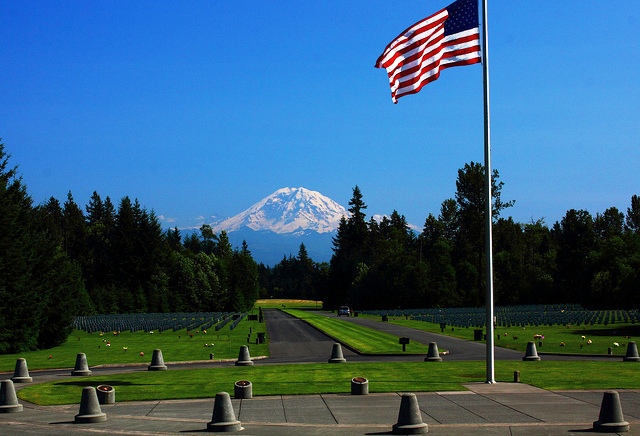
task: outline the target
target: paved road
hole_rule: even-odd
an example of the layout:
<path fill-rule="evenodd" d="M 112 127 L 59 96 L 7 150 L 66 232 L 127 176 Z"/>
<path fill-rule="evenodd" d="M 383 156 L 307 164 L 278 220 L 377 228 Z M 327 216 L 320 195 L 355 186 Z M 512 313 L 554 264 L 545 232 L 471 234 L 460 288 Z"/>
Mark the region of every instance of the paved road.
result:
<path fill-rule="evenodd" d="M 484 343 L 472 342 L 448 336 L 421 331 L 384 322 L 380 322 L 370 319 L 355 317 L 341 317 L 340 319 L 401 337 L 408 337 L 411 341 L 415 341 L 426 345 L 432 342 L 436 342 L 439 349 L 447 350 L 449 354 L 446 357 L 447 360 L 484 360 L 486 357 L 486 347 Z M 494 351 L 495 360 L 521 360 L 523 356 L 522 352 L 496 347 Z M 326 316 L 334 316 L 336 315 L 330 314 Z M 401 350 L 401 344 L 398 349 Z"/>
<path fill-rule="evenodd" d="M 283 312 L 275 309 L 271 310 L 267 309 L 264 313 L 270 344 L 271 360 L 278 363 L 295 362 L 325 362 L 330 358 L 334 340 L 321 333 L 306 323 Z M 424 332 L 387 323 L 383 323 L 368 319 L 352 317 L 340 317 L 341 320 L 355 323 L 398 336 L 409 337 L 411 341 L 427 344 L 431 342 L 436 342 L 439 348 L 449 350 L 446 360 L 484 360 L 486 356 L 486 348 L 484 344 L 471 342 L 442 335 Z M 349 361 L 420 361 L 424 360 L 424 355 L 402 355 L 402 346 L 398 344 L 398 355 L 386 356 L 361 356 L 342 346 L 344 357 Z M 521 352 L 505 349 L 495 348 L 495 360 L 521 360 L 523 356 Z M 410 343 L 407 349 L 410 353 Z M 328 316 L 336 315 L 324 313 Z"/>
<path fill-rule="evenodd" d="M 325 335 L 301 320 L 276 309 L 265 309 L 263 312 L 266 325 L 271 357 L 268 361 L 280 363 L 309 362 L 326 362 L 331 356 L 334 340 Z M 347 349 L 343 349 L 343 355 L 348 359 L 353 358 L 356 354 Z"/>
<path fill-rule="evenodd" d="M 321 333 L 306 323 L 276 309 L 269 309 L 264 311 L 271 343 L 270 349 L 273 363 L 308 362 L 325 362 L 331 355 L 332 345 L 335 341 Z M 448 354 L 441 356 L 446 360 L 477 360 L 481 361 L 486 359 L 486 347 L 484 343 L 474 342 L 443 335 L 421 331 L 384 322 L 379 322 L 369 318 L 353 317 L 340 317 L 341 320 L 354 323 L 401 337 L 408 337 L 413 342 L 418 342 L 426 345 L 432 342 L 436 342 L 440 350 L 447 350 Z M 374 355 L 365 356 L 359 355 L 349 350 L 343 345 L 342 349 L 345 358 L 350 361 L 422 361 L 425 355 L 403 355 L 399 343 L 397 355 L 387 356 Z M 537 350 L 544 360 L 620 360 L 620 356 L 580 355 L 564 355 L 544 354 Z M 512 360 L 522 360 L 524 353 L 496 346 L 494 350 L 494 357 L 495 361 Z M 323 312 L 316 312 L 329 317 L 338 317 L 333 313 Z M 411 352 L 410 343 L 406 351 Z"/>

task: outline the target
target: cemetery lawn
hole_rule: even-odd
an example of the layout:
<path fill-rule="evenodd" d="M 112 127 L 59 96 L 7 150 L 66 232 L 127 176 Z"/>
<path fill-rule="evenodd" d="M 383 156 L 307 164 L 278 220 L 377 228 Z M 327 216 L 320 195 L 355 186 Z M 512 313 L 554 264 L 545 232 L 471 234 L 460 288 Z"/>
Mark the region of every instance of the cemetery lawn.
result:
<path fill-rule="evenodd" d="M 182 362 L 210 360 L 210 354 L 214 353 L 214 360 L 237 359 L 240 345 L 250 345 L 250 353 L 252 358 L 269 355 L 268 343 L 254 344 L 258 332 L 266 332 L 266 324 L 245 319 L 232 331 L 228 325 L 216 332 L 213 328 L 206 332 L 195 330 L 187 333 L 186 329 L 176 331 L 166 330 L 161 333 L 156 331 L 152 333 L 141 331 L 134 332 L 124 331 L 117 334 L 113 332 L 95 333 L 74 330 L 65 343 L 52 349 L 0 356 L 0 372 L 14 372 L 17 357 L 26 358 L 29 370 L 42 369 L 74 368 L 77 353 L 85 353 L 89 367 L 100 365 L 135 364 L 150 364 L 154 349 L 161 349 L 165 362 Z M 250 343 L 246 342 L 251 328 Z"/>
<path fill-rule="evenodd" d="M 297 309 L 283 309 L 284 312 L 303 320 L 324 333 L 328 336 L 345 344 L 363 354 L 376 354 L 380 355 L 389 354 L 403 354 L 402 347 L 399 343 L 399 338 L 396 336 L 352 323 L 343 321 L 338 318 L 331 318 L 308 311 Z M 412 341 L 406 347 L 406 354 L 421 354 L 426 355 L 428 352 L 428 345 L 422 344 Z"/>
<path fill-rule="evenodd" d="M 275 308 L 279 309 L 288 308 L 313 309 L 322 309 L 323 305 L 322 301 L 311 300 L 289 299 L 258 299 L 254 305 L 254 308 Z"/>
<path fill-rule="evenodd" d="M 79 404 L 83 387 L 107 384 L 116 388 L 116 402 L 179 399 L 214 398 L 216 393 L 223 391 L 233 394 L 235 381 L 248 380 L 253 383 L 253 396 L 337 393 L 350 393 L 350 379 L 357 376 L 369 379 L 369 389 L 370 393 L 395 392 L 425 392 L 465 390 L 464 383 L 485 382 L 485 361 L 461 362 L 444 362 L 413 362 L 375 363 L 371 362 L 274 365 L 236 367 L 232 365 L 207 369 L 152 371 L 143 370 L 119 374 L 83 377 L 73 377 L 63 380 L 26 386 L 18 390 L 18 398 L 41 405 Z M 520 371 L 521 382 L 549 390 L 602 389 L 636 389 L 640 381 L 638 370 L 639 364 L 634 362 L 544 361 L 533 362 L 511 361 L 496 361 L 496 381 L 500 383 L 513 383 L 513 371 Z"/>
<path fill-rule="evenodd" d="M 614 324 L 601 324 L 574 326 L 552 325 L 530 326 L 496 327 L 494 345 L 525 352 L 528 341 L 534 341 L 539 354 L 549 353 L 564 354 L 607 355 L 611 347 L 611 355 L 625 356 L 628 342 L 635 341 L 640 345 L 640 324 L 618 322 Z M 407 320 L 401 317 L 389 317 L 389 322 L 394 324 L 419 330 L 461 338 L 473 342 L 474 328 L 454 328 L 448 327 L 442 332 L 439 324 L 414 320 Z M 378 321 L 381 317 L 367 316 Z"/>

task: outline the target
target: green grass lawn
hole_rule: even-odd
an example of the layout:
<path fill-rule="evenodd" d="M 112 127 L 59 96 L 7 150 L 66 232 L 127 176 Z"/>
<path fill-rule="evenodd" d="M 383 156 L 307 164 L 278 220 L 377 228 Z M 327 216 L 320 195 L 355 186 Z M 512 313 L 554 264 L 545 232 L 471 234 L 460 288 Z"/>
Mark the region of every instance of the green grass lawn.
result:
<path fill-rule="evenodd" d="M 78 403 L 83 387 L 110 384 L 116 388 L 118 401 L 127 401 L 196 398 L 212 398 L 220 391 L 232 392 L 236 380 L 252 380 L 254 395 L 272 395 L 346 393 L 350 392 L 350 379 L 357 376 L 369 378 L 370 392 L 417 392 L 462 390 L 465 383 L 485 381 L 485 361 L 463 362 L 447 362 L 445 357 L 443 362 L 366 363 L 273 365 L 238 367 L 231 364 L 208 369 L 155 371 L 151 372 L 143 368 L 113 375 L 76 377 L 27 386 L 17 392 L 23 400 L 45 405 Z M 268 355 L 268 344 L 255 345 L 256 332 L 266 332 L 266 325 L 244 319 L 233 332 L 227 327 L 217 332 L 190 332 L 182 331 L 161 333 L 125 332 L 115 335 L 111 332 L 89 334 L 75 330 L 66 343 L 51 350 L 0 356 L 0 371 L 12 373 L 17 357 L 26 357 L 30 369 L 51 368 L 73 368 L 78 351 L 86 353 L 89 366 L 108 364 L 149 363 L 154 349 L 161 348 L 165 362 L 209 360 L 209 354 L 214 353 L 216 359 L 237 359 L 240 345 L 247 345 L 247 336 L 251 328 L 250 347 L 251 356 Z M 537 362 L 495 361 L 495 375 L 498 382 L 513 382 L 513 371 L 520 371 L 521 382 L 547 389 L 636 389 L 640 384 L 640 363 L 616 361 L 544 361 Z M 636 325 L 618 323 L 583 327 L 559 326 L 496 328 L 496 345 L 525 351 L 527 341 L 534 340 L 533 335 L 544 335 L 539 351 L 574 353 L 606 354 L 609 347 L 622 358 L 627 342 L 640 335 Z M 292 313 L 362 352 L 376 354 L 401 353 L 397 337 L 340 320 L 297 309 L 287 309 Z M 389 322 L 441 334 L 439 325 L 390 317 Z M 473 329 L 446 328 L 444 333 L 469 340 L 473 339 Z M 427 354 L 427 347 L 412 342 L 406 352 Z"/>
<path fill-rule="evenodd" d="M 81 377 L 73 377 L 63 380 L 27 386 L 17 392 L 21 399 L 41 405 L 68 404 L 78 404 L 83 387 L 108 384 L 116 388 L 116 401 L 134 401 L 195 398 L 213 398 L 217 392 L 224 391 L 233 394 L 234 383 L 239 380 L 248 380 L 252 382 L 254 396 L 333 393 L 350 393 L 350 379 L 357 376 L 368 378 L 370 393 L 391 392 L 424 392 L 464 390 L 464 383 L 485 382 L 485 365 L 483 361 L 459 362 L 444 362 L 424 362 L 366 363 L 270 365 L 245 367 L 228 366 L 205 369 L 171 371 L 149 371 L 143 370 L 112 375 Z M 533 362 L 511 361 L 497 361 L 495 368 L 496 381 L 500 383 L 513 382 L 513 371 L 520 371 L 521 382 L 548 389 L 636 389 L 640 381 L 640 364 L 633 362 L 603 362 L 541 361 Z"/>
<path fill-rule="evenodd" d="M 275 308 L 282 309 L 286 308 L 317 309 L 321 309 L 323 305 L 323 301 L 310 300 L 288 299 L 261 299 L 257 300 L 254 306 L 256 308 Z"/>
<path fill-rule="evenodd" d="M 628 341 L 638 341 L 640 337 L 640 325 L 627 323 L 604 324 L 595 325 L 569 326 L 555 325 L 551 326 L 499 327 L 495 329 L 494 345 L 525 352 L 528 341 L 534 341 L 539 353 L 548 353 L 606 355 L 610 347 L 613 355 L 625 356 Z M 474 328 L 457 328 L 447 327 L 442 333 L 439 324 L 421 321 L 407 320 L 400 317 L 390 317 L 389 322 L 398 325 L 425 331 L 452 336 L 471 341 L 473 340 Z M 540 335 L 545 338 L 534 338 L 534 335 Z M 370 317 L 375 320 L 381 317 Z"/>
<path fill-rule="evenodd" d="M 397 336 L 382 332 L 338 319 L 328 317 L 311 312 L 298 309 L 286 309 L 284 311 L 292 315 L 305 321 L 334 339 L 338 340 L 363 354 L 402 354 L 402 347 Z M 428 354 L 428 345 L 423 344 L 413 341 L 406 346 L 406 354 Z"/>
<path fill-rule="evenodd" d="M 75 329 L 64 344 L 49 350 L 27 352 L 11 355 L 0 355 L 0 372 L 14 371 L 17 357 L 26 358 L 29 369 L 74 368 L 77 353 L 86 353 L 88 366 L 103 365 L 107 364 L 150 363 L 154 349 L 161 349 L 165 362 L 175 362 L 209 360 L 212 352 L 215 359 L 237 359 L 241 345 L 250 345 L 250 353 L 252 357 L 269 355 L 267 343 L 255 344 L 256 332 L 266 332 L 266 326 L 256 321 L 248 321 L 245 317 L 232 332 L 228 325 L 216 332 L 213 328 L 204 333 L 203 331 L 192 331 L 188 334 L 186 330 L 147 333 L 142 331 L 134 332 L 122 332 L 116 335 L 112 332 L 96 333 L 91 334 Z M 251 329 L 250 344 L 246 341 Z"/>

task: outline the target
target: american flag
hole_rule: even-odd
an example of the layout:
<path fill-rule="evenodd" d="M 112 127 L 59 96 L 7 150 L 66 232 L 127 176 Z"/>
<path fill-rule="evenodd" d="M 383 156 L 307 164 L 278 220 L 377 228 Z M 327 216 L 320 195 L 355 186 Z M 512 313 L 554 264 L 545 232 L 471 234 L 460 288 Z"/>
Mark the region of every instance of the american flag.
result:
<path fill-rule="evenodd" d="M 402 96 L 419 92 L 423 86 L 439 78 L 441 70 L 456 66 L 468 65 L 481 62 L 479 30 L 478 7 L 477 0 L 457 0 L 449 6 L 411 26 L 389 43 L 375 64 L 376 68 L 385 68 L 389 77 L 392 99 L 394 103 Z"/>

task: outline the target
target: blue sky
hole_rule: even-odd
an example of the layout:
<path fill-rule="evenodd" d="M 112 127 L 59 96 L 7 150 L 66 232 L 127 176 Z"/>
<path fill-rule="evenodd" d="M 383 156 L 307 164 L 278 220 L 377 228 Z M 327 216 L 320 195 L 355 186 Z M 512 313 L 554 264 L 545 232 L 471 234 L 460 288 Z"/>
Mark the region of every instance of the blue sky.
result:
<path fill-rule="evenodd" d="M 448 5 L 453 0 L 393 1 L 368 0 L 188 2 L 142 1 L 0 1 L 0 135 L 36 204 L 54 196 L 63 202 L 69 190 L 83 209 L 94 190 L 117 203 L 126 194 L 160 216 L 166 226 L 188 227 L 199 223 L 198 217 L 235 215 L 283 186 L 314 189 L 346 206 L 356 183 L 362 191 L 368 214 L 390 214 L 394 209 L 421 228 L 429 212 L 438 215 L 441 201 L 454 196 L 457 170 L 470 161 L 483 162 L 482 68 L 479 64 L 444 71 L 439 80 L 392 105 L 386 72 L 372 67 L 385 46 L 406 27 Z M 504 181 L 503 200 L 516 199 L 516 205 L 505 213 L 520 222 L 542 219 L 550 226 L 570 209 L 586 209 L 594 215 L 614 205 L 625 213 L 632 195 L 640 193 L 640 37 L 640 10 L 635 0 L 489 1 L 492 164 Z"/>

